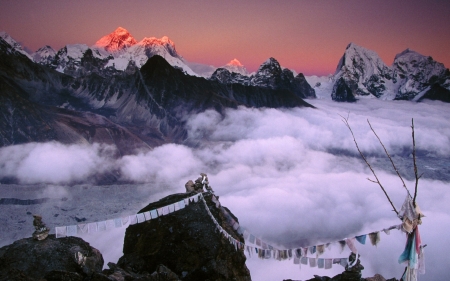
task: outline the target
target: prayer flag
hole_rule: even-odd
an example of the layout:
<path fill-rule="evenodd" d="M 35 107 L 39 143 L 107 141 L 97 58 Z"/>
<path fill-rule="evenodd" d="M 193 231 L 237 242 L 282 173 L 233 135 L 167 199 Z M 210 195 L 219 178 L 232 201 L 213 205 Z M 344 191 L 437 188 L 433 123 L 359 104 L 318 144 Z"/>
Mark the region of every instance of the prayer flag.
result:
<path fill-rule="evenodd" d="M 129 216 L 130 221 L 129 224 L 132 225 L 137 223 L 137 217 L 136 215 L 133 215 Z"/>
<path fill-rule="evenodd" d="M 145 212 L 144 211 L 144 216 L 146 221 L 147 221 L 152 219 L 149 211 Z"/>
<path fill-rule="evenodd" d="M 288 249 L 287 252 L 287 254 L 290 260 L 292 257 L 292 249 Z"/>
<path fill-rule="evenodd" d="M 344 240 L 343 240 L 339 241 L 339 243 L 341 248 L 340 253 L 341 251 L 341 254 L 344 249 L 346 245 L 346 241 Z"/>
<path fill-rule="evenodd" d="M 325 264 L 325 260 L 322 258 L 318 258 L 317 260 L 318 264 L 318 268 L 324 268 Z"/>
<path fill-rule="evenodd" d="M 243 234 L 243 229 L 240 225 L 239 228 L 237 230 L 238 234 Z"/>
<path fill-rule="evenodd" d="M 317 249 L 317 255 L 320 255 L 324 253 L 325 249 L 325 245 L 318 245 L 316 249 Z"/>
<path fill-rule="evenodd" d="M 159 208 L 157 209 L 158 215 L 159 216 L 163 216 L 164 215 L 163 210 L 163 208 Z"/>
<path fill-rule="evenodd" d="M 334 258 L 332 262 L 334 263 L 332 264 L 340 264 L 341 260 L 341 258 Z"/>
<path fill-rule="evenodd" d="M 267 244 L 264 242 L 260 243 L 262 244 L 262 248 L 264 249 L 268 249 Z"/>
<path fill-rule="evenodd" d="M 380 233 L 378 232 L 374 232 L 369 234 L 369 238 L 371 242 L 372 245 L 375 246 L 379 243 L 380 239 Z"/>
<path fill-rule="evenodd" d="M 316 267 L 317 266 L 317 262 L 316 258 L 309 258 L 309 261 L 310 267 Z"/>
<path fill-rule="evenodd" d="M 390 235 L 390 229 L 383 229 L 384 233 L 388 235 Z"/>
<path fill-rule="evenodd" d="M 356 254 L 358 252 L 354 244 L 354 242 L 355 238 L 350 238 L 345 240 L 347 245 L 350 249 L 352 252 Z"/>
<path fill-rule="evenodd" d="M 267 259 L 271 258 L 271 250 L 266 249 L 265 252 L 265 258 Z"/>
<path fill-rule="evenodd" d="M 151 210 L 150 213 L 152 219 L 154 219 L 158 218 L 158 215 L 157 210 Z"/>
<path fill-rule="evenodd" d="M 332 267 L 332 259 L 325 259 L 325 269 L 331 269 Z"/>
<path fill-rule="evenodd" d="M 189 198 L 185 198 L 184 200 L 185 206 L 189 205 Z"/>
<path fill-rule="evenodd" d="M 121 218 L 122 222 L 123 227 L 124 226 L 128 224 L 130 220 L 129 216 L 126 216 Z"/>
<path fill-rule="evenodd" d="M 77 225 L 69 225 L 71 226 L 67 226 L 67 236 L 76 236 L 77 234 Z"/>
<path fill-rule="evenodd" d="M 341 258 L 340 265 L 344 267 L 345 268 L 346 267 L 348 263 L 348 259 L 346 258 Z"/>
<path fill-rule="evenodd" d="M 174 202 L 174 211 L 178 211 L 180 208 L 178 203 L 180 202 L 176 202 L 175 204 Z"/>
<path fill-rule="evenodd" d="M 365 234 L 363 235 L 357 236 L 355 237 L 358 242 L 364 245 L 366 241 L 366 236 Z"/>
<path fill-rule="evenodd" d="M 294 258 L 294 264 L 300 264 L 300 258 L 296 256 Z"/>
<path fill-rule="evenodd" d="M 257 246 L 261 246 L 261 239 L 260 238 L 256 238 L 256 244 Z"/>
<path fill-rule="evenodd" d="M 67 233 L 67 227 L 65 226 L 61 226 L 63 227 L 55 227 L 55 230 L 56 238 L 65 237 L 66 237 Z"/>
<path fill-rule="evenodd" d="M 309 249 L 310 253 L 313 254 L 316 252 L 316 246 L 310 246 Z"/>
<path fill-rule="evenodd" d="M 122 219 L 120 218 L 116 218 L 114 219 L 115 227 L 117 228 L 122 227 Z"/>
<path fill-rule="evenodd" d="M 295 252 L 295 257 L 300 258 L 302 256 L 301 249 L 297 248 L 296 250 L 295 248 L 294 254 Z"/>
<path fill-rule="evenodd" d="M 107 220 L 106 223 L 106 229 L 109 230 L 115 227 L 114 220 L 110 219 L 112 220 Z"/>
<path fill-rule="evenodd" d="M 95 223 L 88 223 L 88 233 L 93 233 L 97 232 L 97 223 L 93 222 Z"/>
<path fill-rule="evenodd" d="M 182 200 L 178 202 L 179 208 L 180 209 L 186 208 L 185 207 L 185 202 L 186 201 Z"/>
<path fill-rule="evenodd" d="M 169 208 L 170 207 L 167 206 L 163 207 L 163 213 L 164 215 L 168 215 L 169 213 Z"/>
<path fill-rule="evenodd" d="M 145 221 L 145 217 L 143 213 L 139 213 L 135 216 L 137 216 L 137 222 L 140 223 L 144 222 Z"/>
<path fill-rule="evenodd" d="M 306 257 L 301 257 L 300 262 L 302 263 L 300 264 L 307 265 L 308 263 L 308 258 Z"/>
<path fill-rule="evenodd" d="M 105 231 L 106 229 L 106 221 L 99 221 L 101 222 L 97 222 L 97 230 L 100 231 Z"/>
<path fill-rule="evenodd" d="M 86 223 L 84 224 L 78 224 L 78 234 L 81 234 L 88 233 L 88 224 Z"/>
<path fill-rule="evenodd" d="M 195 203 L 197 203 L 199 199 L 200 194 L 194 195 L 194 199 L 193 197 Z"/>
<path fill-rule="evenodd" d="M 255 243 L 255 239 L 256 237 L 254 235 L 250 234 L 249 238 L 249 242 L 253 244 Z"/>

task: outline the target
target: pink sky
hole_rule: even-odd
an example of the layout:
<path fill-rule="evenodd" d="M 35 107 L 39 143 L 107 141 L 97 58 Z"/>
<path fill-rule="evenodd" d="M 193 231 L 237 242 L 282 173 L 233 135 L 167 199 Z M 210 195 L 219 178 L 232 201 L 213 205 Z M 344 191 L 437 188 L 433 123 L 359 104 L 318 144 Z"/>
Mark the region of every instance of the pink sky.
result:
<path fill-rule="evenodd" d="M 31 1 L 2 1 L 0 12 L 0 31 L 4 31 L 33 52 L 46 44 L 58 49 L 67 44 L 82 43 L 91 46 L 101 37 L 113 31 L 119 26 L 126 28 L 138 41 L 145 37 L 157 37 L 168 36 L 176 45 L 177 51 L 188 61 L 221 66 L 236 58 L 250 71 L 255 71 L 259 65 L 270 57 L 276 58 L 281 65 L 309 75 L 324 75 L 333 73 L 348 43 L 352 42 L 377 52 L 387 65 L 391 65 L 396 54 L 408 48 L 430 57 L 450 67 L 450 1 L 439 0 L 427 1 L 392 1 L 388 0 L 366 1 L 353 0 L 337 1 L 333 0 L 245 1 L 170 1 L 58 1 L 51 0 Z"/>

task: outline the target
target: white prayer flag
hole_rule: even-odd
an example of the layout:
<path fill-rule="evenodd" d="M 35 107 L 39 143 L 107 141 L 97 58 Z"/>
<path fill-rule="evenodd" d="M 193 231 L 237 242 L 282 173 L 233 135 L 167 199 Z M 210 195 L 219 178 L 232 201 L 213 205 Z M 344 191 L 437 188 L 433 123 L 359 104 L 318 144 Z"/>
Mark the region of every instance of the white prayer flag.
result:
<path fill-rule="evenodd" d="M 67 226 L 67 236 L 76 236 L 77 234 L 77 225 L 69 225 L 71 226 Z"/>
<path fill-rule="evenodd" d="M 185 207 L 185 202 L 186 201 L 182 200 L 178 202 L 179 208 L 180 209 L 186 208 Z"/>
<path fill-rule="evenodd" d="M 88 233 L 93 233 L 97 232 L 97 223 L 93 222 L 95 223 L 89 223 L 88 226 Z"/>
<path fill-rule="evenodd" d="M 145 217 L 143 213 L 139 213 L 135 216 L 137 216 L 137 222 L 140 223 L 144 222 L 145 221 Z"/>
<path fill-rule="evenodd" d="M 130 220 L 130 217 L 128 216 L 123 217 L 121 218 L 122 224 L 122 226 L 124 226 L 128 224 Z"/>
<path fill-rule="evenodd" d="M 163 208 L 159 208 L 157 209 L 158 215 L 159 216 L 163 216 L 164 215 Z"/>
<path fill-rule="evenodd" d="M 174 203 L 174 211 L 178 211 L 180 208 L 178 202 Z"/>
<path fill-rule="evenodd" d="M 169 213 L 169 208 L 170 207 L 167 206 L 163 207 L 163 213 L 164 215 L 168 215 Z"/>
<path fill-rule="evenodd" d="M 144 216 L 146 221 L 147 221 L 152 219 L 149 211 L 145 212 L 144 211 Z"/>
<path fill-rule="evenodd" d="M 152 220 L 153 219 L 154 219 L 158 218 L 158 215 L 157 210 L 151 210 L 150 212 Z"/>
<path fill-rule="evenodd" d="M 97 222 L 97 227 L 98 231 L 105 231 L 106 229 L 106 221 L 100 221 L 102 222 Z"/>
<path fill-rule="evenodd" d="M 78 224 L 78 234 L 81 234 L 88 233 L 88 224 L 86 223 L 82 224 Z"/>
<path fill-rule="evenodd" d="M 114 220 L 110 219 L 111 220 L 107 220 L 106 223 L 106 230 L 109 230 L 115 227 L 115 225 Z"/>
<path fill-rule="evenodd" d="M 66 237 L 67 233 L 67 227 L 65 226 L 61 226 L 63 227 L 55 227 L 55 230 L 56 238 L 65 237 Z"/>
<path fill-rule="evenodd" d="M 189 205 L 189 199 L 191 198 L 185 198 L 184 200 L 185 206 Z"/>
<path fill-rule="evenodd" d="M 115 227 L 118 228 L 122 227 L 122 219 L 120 218 L 116 218 L 114 219 Z"/>
<path fill-rule="evenodd" d="M 137 216 L 135 215 L 131 215 L 129 216 L 130 222 L 129 224 L 132 225 L 137 223 Z"/>

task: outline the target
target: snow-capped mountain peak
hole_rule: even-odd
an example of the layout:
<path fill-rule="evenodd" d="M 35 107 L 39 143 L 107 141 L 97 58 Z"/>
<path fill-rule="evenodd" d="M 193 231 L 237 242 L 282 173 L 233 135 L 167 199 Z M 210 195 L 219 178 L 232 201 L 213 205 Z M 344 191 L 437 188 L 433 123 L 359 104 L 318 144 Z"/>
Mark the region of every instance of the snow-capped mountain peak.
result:
<path fill-rule="evenodd" d="M 249 74 L 246 68 L 240 62 L 240 61 L 235 58 L 235 59 L 232 60 L 227 64 L 221 67 L 222 68 L 226 69 L 231 72 L 238 73 L 245 76 L 248 76 Z"/>
<path fill-rule="evenodd" d="M 13 39 L 9 34 L 4 31 L 1 31 L 0 34 L 0 38 L 1 38 L 7 42 L 13 49 L 29 58 L 31 60 L 33 60 L 30 54 L 29 54 L 24 50 L 23 50 L 22 46 Z"/>
<path fill-rule="evenodd" d="M 34 53 L 32 55 L 34 62 L 45 65 L 50 65 L 55 57 L 56 55 L 56 51 L 51 47 L 47 45 L 45 46 L 40 48 Z"/>
<path fill-rule="evenodd" d="M 124 28 L 118 27 L 115 31 L 101 38 L 97 41 L 93 47 L 99 48 L 103 48 L 105 50 L 110 53 L 119 53 L 123 51 L 136 44 L 137 42 L 133 36 Z"/>

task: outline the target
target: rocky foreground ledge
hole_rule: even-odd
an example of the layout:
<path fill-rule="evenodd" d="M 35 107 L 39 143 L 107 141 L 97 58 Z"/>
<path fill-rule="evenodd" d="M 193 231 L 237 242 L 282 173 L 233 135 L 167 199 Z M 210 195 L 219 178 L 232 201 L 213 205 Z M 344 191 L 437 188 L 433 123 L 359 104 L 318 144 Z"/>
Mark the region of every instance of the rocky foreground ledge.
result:
<path fill-rule="evenodd" d="M 226 223 L 227 216 L 231 216 L 238 221 L 227 208 L 217 206 L 212 200 L 212 194 L 204 193 L 205 204 L 201 202 L 190 204 L 177 211 L 158 218 L 129 226 L 126 231 L 124 242 L 123 255 L 116 264 L 108 263 L 109 269 L 102 270 L 104 263 L 101 253 L 82 239 L 77 237 L 69 237 L 57 238 L 53 235 L 49 235 L 46 239 L 39 241 L 30 237 L 16 241 L 12 244 L 0 248 L 0 280 L 68 280 L 72 281 L 85 280 L 223 280 L 251 281 L 250 273 L 245 264 L 246 258 L 242 250 L 238 250 L 220 233 L 205 209 L 206 205 L 219 224 L 238 241 L 244 242 L 244 238 Z M 141 213 L 174 203 L 194 195 L 196 191 L 186 193 L 174 194 L 166 197 L 143 208 L 139 213 Z"/>
<path fill-rule="evenodd" d="M 212 192 L 204 192 L 203 197 L 205 202 L 192 203 L 179 210 L 157 218 L 129 226 L 126 230 L 124 241 L 123 255 L 116 264 L 108 263 L 109 269 L 103 269 L 104 261 L 101 253 L 82 239 L 77 237 L 67 237 L 57 238 L 53 234 L 40 241 L 32 237 L 19 240 L 0 249 L 0 280 L 41 280 L 83 281 L 166 280 L 211 280 L 223 281 L 228 280 L 251 281 L 250 273 L 245 264 L 246 258 L 242 249 L 238 249 L 219 231 L 205 208 L 207 208 L 221 227 L 236 240 L 244 243 L 244 238 L 228 222 L 231 218 L 238 223 L 238 219 L 226 208 L 220 205 Z M 357 259 L 353 267 L 334 277 L 315 276 L 307 281 L 398 281 L 393 278 L 387 280 L 378 274 L 373 277 L 361 278 L 362 267 Z M 195 190 L 184 193 L 171 195 L 148 205 L 137 213 L 143 213 L 172 204 L 196 194 L 203 190 Z"/>

